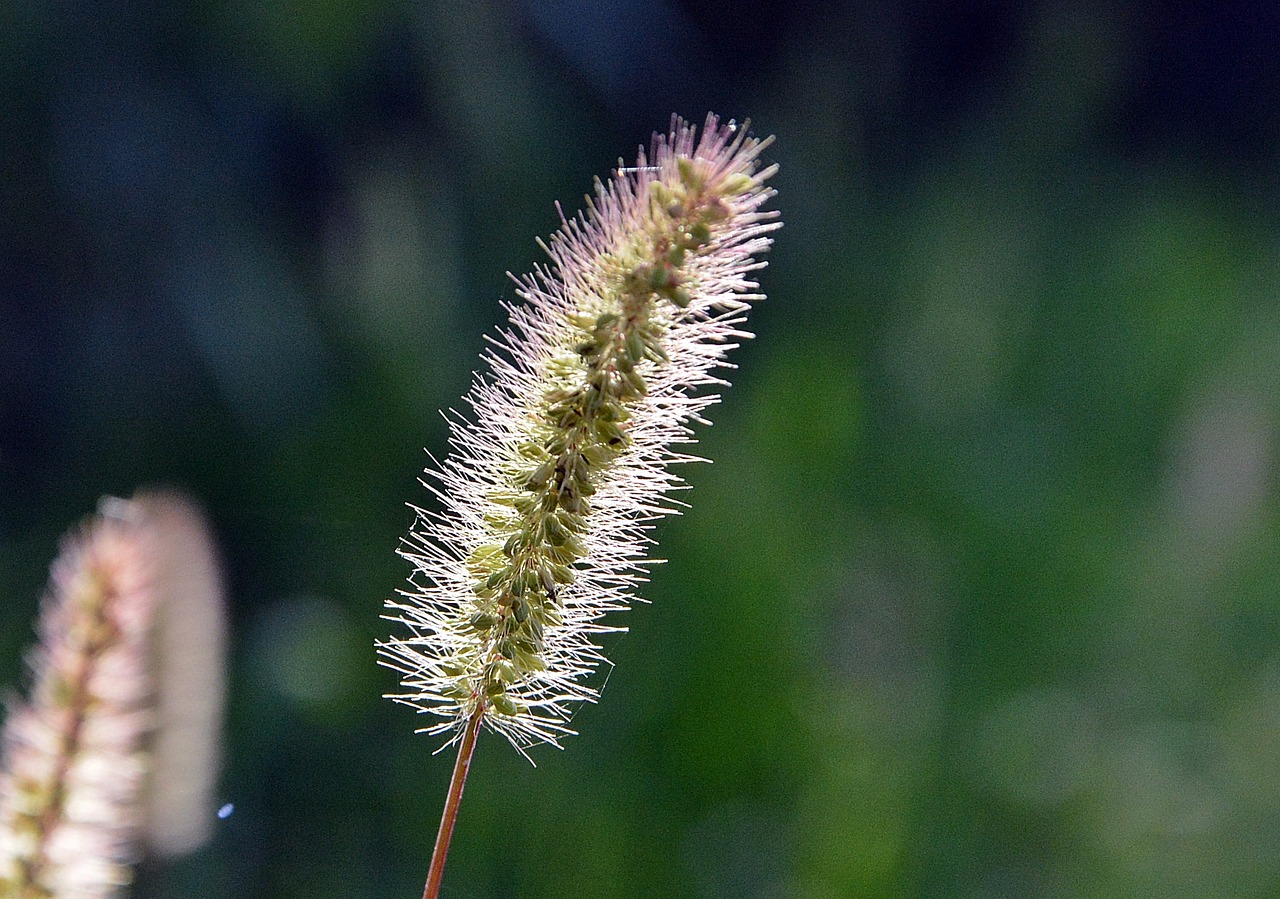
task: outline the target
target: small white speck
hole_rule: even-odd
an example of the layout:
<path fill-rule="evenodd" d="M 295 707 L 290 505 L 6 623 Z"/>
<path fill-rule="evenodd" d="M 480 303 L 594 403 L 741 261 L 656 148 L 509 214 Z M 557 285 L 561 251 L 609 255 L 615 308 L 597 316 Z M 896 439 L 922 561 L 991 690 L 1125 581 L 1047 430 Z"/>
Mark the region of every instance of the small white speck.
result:
<path fill-rule="evenodd" d="M 217 811 L 217 818 L 225 820 L 233 813 L 235 808 L 233 803 L 226 803 Z"/>

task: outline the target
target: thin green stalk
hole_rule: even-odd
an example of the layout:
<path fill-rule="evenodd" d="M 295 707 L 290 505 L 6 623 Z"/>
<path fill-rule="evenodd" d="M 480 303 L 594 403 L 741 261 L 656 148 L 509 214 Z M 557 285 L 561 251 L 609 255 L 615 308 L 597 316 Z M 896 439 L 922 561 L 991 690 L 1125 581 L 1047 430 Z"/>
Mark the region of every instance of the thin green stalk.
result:
<path fill-rule="evenodd" d="M 437 899 L 441 884 L 447 855 L 465 784 L 486 707 L 481 705 L 471 718 L 459 747 L 439 830 L 437 836 L 424 893 L 422 899 Z"/>

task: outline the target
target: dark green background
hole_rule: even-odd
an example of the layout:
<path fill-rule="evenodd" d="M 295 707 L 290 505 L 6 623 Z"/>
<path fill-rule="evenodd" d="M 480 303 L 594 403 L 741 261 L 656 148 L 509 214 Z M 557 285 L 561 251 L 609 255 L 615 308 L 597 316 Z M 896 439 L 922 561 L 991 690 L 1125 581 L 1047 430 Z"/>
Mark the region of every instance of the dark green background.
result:
<path fill-rule="evenodd" d="M 491 734 L 481 741 L 445 881 L 447 897 L 1270 897 L 1280 891 L 1280 526 L 1276 506 L 1280 298 L 1280 18 L 1273 3 L 1182 3 L 1153 14 L 1140 2 L 776 4 L 335 0 L 312 2 L 7 2 L 0 10 L 0 678 L 15 683 L 56 536 L 107 495 L 161 483 L 183 487 L 209 509 L 226 560 L 234 628 L 226 768 L 219 800 L 236 804 L 211 847 L 179 865 L 144 867 L 137 897 L 417 897 L 452 761 L 412 732 L 414 716 L 378 698 L 395 680 L 373 663 L 381 606 L 408 574 L 393 550 L 427 495 L 414 478 L 445 437 L 439 408 L 457 404 L 515 272 L 533 266 L 559 199 L 569 206 L 676 111 L 698 121 L 710 109 L 774 134 L 783 229 L 761 282 L 769 297 L 700 451 L 716 462 L 689 468 L 692 510 L 660 527 L 662 566 L 607 652 L 616 665 L 600 704 L 581 709 L 565 751 L 539 750 L 535 770 Z"/>

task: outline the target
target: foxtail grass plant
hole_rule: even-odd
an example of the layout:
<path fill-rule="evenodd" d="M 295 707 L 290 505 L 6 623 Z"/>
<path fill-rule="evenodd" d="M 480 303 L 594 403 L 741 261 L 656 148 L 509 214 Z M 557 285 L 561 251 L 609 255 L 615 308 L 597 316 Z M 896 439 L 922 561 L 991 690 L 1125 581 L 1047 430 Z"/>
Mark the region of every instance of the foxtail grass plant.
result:
<path fill-rule="evenodd" d="M 100 513 L 65 539 L 39 619 L 39 642 L 30 659 L 33 681 L 29 702 L 9 708 L 3 735 L 3 767 L 0 771 L 0 897 L 7 899 L 98 899 L 120 895 L 145 844 L 167 855 L 191 850 L 206 839 L 222 707 L 222 597 L 211 542 L 198 511 L 171 494 L 148 493 L 131 500 L 105 499 Z"/>
<path fill-rule="evenodd" d="M 684 484 L 669 466 L 696 458 L 682 451 L 722 385 L 727 352 L 750 335 L 742 329 L 751 304 L 762 298 L 753 279 L 779 221 L 764 205 L 774 192 L 765 183 L 776 169 L 758 161 L 771 139 L 756 139 L 744 128 L 709 115 L 701 131 L 677 118 L 630 167 L 619 167 L 576 218 L 567 218 L 545 246 L 551 262 L 517 281 L 519 302 L 509 305 L 510 327 L 498 333 L 467 399 L 471 414 L 450 414 L 450 451 L 443 463 L 433 460 L 427 483 L 441 508 L 422 510 L 400 553 L 414 565 L 410 588 L 388 603 L 389 617 L 409 633 L 377 644 L 381 662 L 401 674 L 403 691 L 388 696 L 435 719 L 421 731 L 445 737 L 458 751 L 423 899 L 436 897 L 470 762 L 482 727 L 499 733 L 524 755 L 536 743 L 561 744 L 576 704 L 599 696 L 588 677 L 604 662 L 598 636 L 623 629 L 604 616 L 627 608 L 646 572 L 653 523 L 679 505 L 669 494 Z"/>

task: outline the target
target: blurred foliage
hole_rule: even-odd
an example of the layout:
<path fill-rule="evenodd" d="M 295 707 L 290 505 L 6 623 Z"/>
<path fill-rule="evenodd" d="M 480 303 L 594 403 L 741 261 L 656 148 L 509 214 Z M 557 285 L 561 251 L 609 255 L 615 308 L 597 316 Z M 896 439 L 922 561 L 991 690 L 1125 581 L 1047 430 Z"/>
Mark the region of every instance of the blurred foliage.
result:
<path fill-rule="evenodd" d="M 511 286 L 502 272 L 528 270 L 562 200 L 567 208 L 674 111 L 698 119 L 709 109 L 778 135 L 780 233 L 741 368 L 700 448 L 716 464 L 689 467 L 691 511 L 661 528 L 663 566 L 608 651 L 616 665 L 601 703 L 577 715 L 581 735 L 530 766 L 496 741 L 482 740 L 454 844 L 445 892 L 456 897 L 1269 896 L 1280 883 L 1280 520 L 1277 515 L 1279 17 L 1270 3 L 1192 3 L 1156 12 L 1134 2 L 778 4 L 350 0 L 277 5 L 234 2 L 13 3 L 0 9 L 0 396 L 0 681 L 21 682 L 21 656 L 56 536 L 106 494 L 171 483 L 202 499 L 218 525 L 236 625 L 224 800 L 236 804 L 213 846 L 178 864 L 144 867 L 135 896 L 336 897 L 419 895 L 451 763 L 380 695 L 395 681 L 372 661 L 381 605 L 408 573 L 392 552 L 426 495 L 413 479 L 445 437 L 437 409 L 456 405 Z"/>

